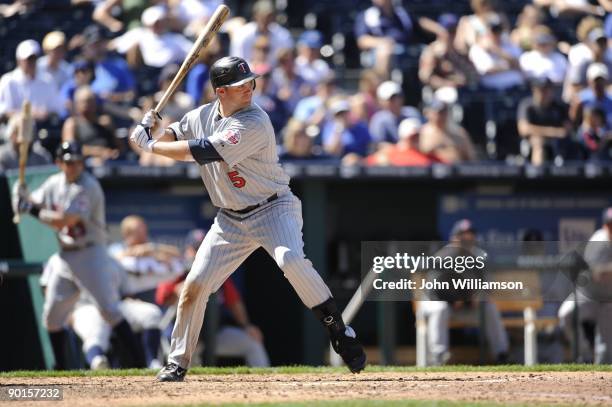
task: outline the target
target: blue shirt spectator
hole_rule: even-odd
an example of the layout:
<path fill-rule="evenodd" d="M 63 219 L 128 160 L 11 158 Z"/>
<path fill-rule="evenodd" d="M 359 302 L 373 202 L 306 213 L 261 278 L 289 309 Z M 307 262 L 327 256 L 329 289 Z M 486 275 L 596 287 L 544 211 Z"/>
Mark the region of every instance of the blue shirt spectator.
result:
<path fill-rule="evenodd" d="M 331 119 L 327 121 L 322 130 L 322 141 L 325 152 L 333 156 L 337 156 L 341 157 L 351 153 L 364 157 L 368 154 L 368 150 L 371 142 L 371 138 L 366 124 L 362 122 L 351 123 L 349 119 L 349 113 L 350 107 L 348 102 L 343 99 L 339 99 L 331 104 L 330 111 Z"/>
<path fill-rule="evenodd" d="M 402 6 L 393 6 L 390 0 L 373 0 L 373 5 L 358 15 L 355 22 L 354 30 L 357 38 L 366 35 L 377 37 L 388 37 L 392 39 L 397 43 L 406 43 L 412 38 L 413 25 L 412 21 L 407 11 Z"/>
<path fill-rule="evenodd" d="M 209 68 L 207 64 L 200 63 L 193 68 L 189 73 L 187 77 L 186 84 L 186 92 L 191 96 L 197 106 L 203 103 L 204 88 L 209 78 Z"/>

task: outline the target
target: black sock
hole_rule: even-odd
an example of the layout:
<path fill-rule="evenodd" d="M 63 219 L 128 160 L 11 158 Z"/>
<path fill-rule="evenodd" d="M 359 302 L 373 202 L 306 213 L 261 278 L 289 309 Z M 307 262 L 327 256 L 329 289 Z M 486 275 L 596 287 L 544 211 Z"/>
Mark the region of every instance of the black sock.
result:
<path fill-rule="evenodd" d="M 327 329 L 331 337 L 336 336 L 340 334 L 344 334 L 346 327 L 333 297 L 330 297 L 328 300 L 312 308 L 312 310 L 317 318 Z"/>
<path fill-rule="evenodd" d="M 51 343 L 55 358 L 55 370 L 66 370 L 65 360 L 66 332 L 63 328 L 61 331 L 53 332 L 49 332 L 49 335 Z"/>
<path fill-rule="evenodd" d="M 130 326 L 125 319 L 123 320 L 113 328 L 113 333 L 115 333 L 116 337 L 125 348 L 130 359 L 129 367 L 145 367 L 145 364 L 142 350 Z"/>

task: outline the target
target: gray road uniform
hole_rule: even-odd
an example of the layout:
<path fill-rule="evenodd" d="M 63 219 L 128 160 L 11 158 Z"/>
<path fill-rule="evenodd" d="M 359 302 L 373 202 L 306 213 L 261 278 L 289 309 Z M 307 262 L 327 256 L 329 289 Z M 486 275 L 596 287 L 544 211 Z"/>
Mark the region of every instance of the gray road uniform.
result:
<path fill-rule="evenodd" d="M 79 215 L 82 220 L 72 227 L 65 227 L 57 233 L 60 249 L 59 253 L 50 259 L 56 272 L 51 274 L 48 281 L 43 314 L 44 324 L 51 333 L 62 329 L 66 320 L 79 298 L 81 289 L 89 294 L 105 319 L 113 326 L 120 322 L 123 318 L 119 308 L 119 294 L 117 285 L 112 277 L 112 269 L 118 265 L 109 258 L 105 247 L 106 239 L 105 204 L 103 192 L 97 180 L 90 174 L 84 172 L 75 183 L 68 183 L 63 173 L 56 174 L 48 178 L 43 185 L 32 193 L 31 200 L 47 209 L 56 210 Z"/>
<path fill-rule="evenodd" d="M 219 101 L 191 110 L 181 121 L 170 125 L 178 140 L 207 139 L 215 148 L 223 160 L 202 165 L 200 169 L 202 178 L 213 204 L 220 209 L 196 256 L 179 301 L 177 319 L 172 335 L 171 350 L 168 360 L 185 368 L 189 366 L 199 335 L 208 298 L 249 255 L 259 247 L 263 247 L 274 259 L 307 307 L 311 308 L 331 298 L 330 291 L 303 252 L 301 203 L 289 189 L 289 177 L 279 165 L 273 128 L 267 114 L 255 103 L 225 119 L 219 115 Z"/>

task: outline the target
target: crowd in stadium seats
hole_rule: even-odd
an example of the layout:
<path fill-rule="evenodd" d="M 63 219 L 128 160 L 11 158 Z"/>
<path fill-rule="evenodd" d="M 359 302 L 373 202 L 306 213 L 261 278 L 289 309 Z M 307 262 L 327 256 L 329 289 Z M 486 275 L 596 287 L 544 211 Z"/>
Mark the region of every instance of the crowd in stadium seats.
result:
<path fill-rule="evenodd" d="M 162 114 L 166 125 L 197 105 L 211 100 L 214 95 L 208 83 L 208 67 L 220 56 L 230 54 L 245 57 L 259 77 L 254 100 L 269 114 L 277 135 L 279 154 L 286 160 L 322 160 L 349 165 L 421 165 L 496 160 L 537 165 L 578 160 L 606 161 L 612 159 L 612 95 L 608 92 L 612 65 L 612 3 L 608 0 L 586 1 L 514 0 L 508 2 L 473 0 L 469 2 L 364 0 L 330 9 L 328 2 L 314 1 L 300 6 L 266 0 L 253 2 L 228 2 L 237 13 L 225 24 L 222 33 L 200 57 L 179 92 L 175 94 Z M 60 140 L 81 140 L 92 167 L 112 160 L 144 165 L 170 165 L 174 163 L 133 150 L 126 139 L 131 127 L 155 104 L 176 73 L 198 33 L 221 0 L 191 0 L 131 1 L 107 0 L 37 1 L 16 0 L 13 4 L 0 4 L 0 39 L 3 43 L 0 68 L 0 131 L 6 144 L 0 157 L 0 169 L 15 167 L 16 142 L 14 134 L 23 100 L 30 99 L 35 122 L 33 151 L 48 150 L 52 155 Z"/>

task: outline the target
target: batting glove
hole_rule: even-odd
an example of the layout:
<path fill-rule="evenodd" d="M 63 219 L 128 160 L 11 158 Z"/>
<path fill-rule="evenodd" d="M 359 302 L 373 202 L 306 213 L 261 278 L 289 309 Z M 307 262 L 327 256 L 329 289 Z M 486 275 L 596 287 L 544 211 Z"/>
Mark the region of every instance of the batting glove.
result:
<path fill-rule="evenodd" d="M 154 127 L 157 121 L 162 119 L 160 115 L 156 112 L 153 110 L 149 110 L 144 116 L 140 124 L 145 128 L 150 128 Z"/>
<path fill-rule="evenodd" d="M 139 124 L 135 128 L 130 137 L 131 141 L 145 151 L 151 152 L 152 146 L 157 140 L 153 140 L 150 134 L 150 128 L 146 128 Z"/>

